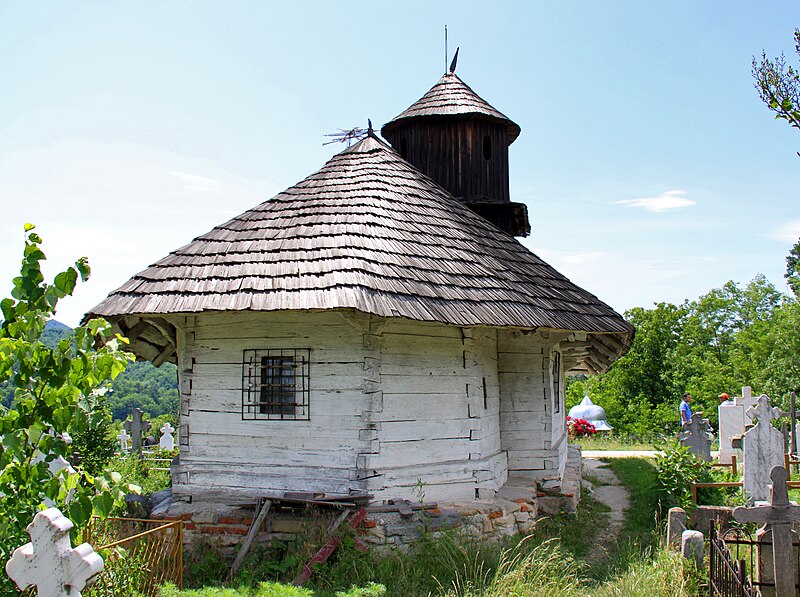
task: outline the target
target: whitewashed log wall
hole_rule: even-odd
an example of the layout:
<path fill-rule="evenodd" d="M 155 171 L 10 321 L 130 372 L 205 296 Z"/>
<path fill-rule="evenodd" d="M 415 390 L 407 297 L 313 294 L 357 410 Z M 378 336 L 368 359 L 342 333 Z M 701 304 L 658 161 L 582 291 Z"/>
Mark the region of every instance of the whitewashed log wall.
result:
<path fill-rule="evenodd" d="M 500 389 L 500 424 L 503 448 L 508 454 L 508 474 L 511 479 L 544 480 L 561 479 L 566 465 L 567 441 L 565 427 L 563 376 L 559 395 L 555 397 L 552 373 L 552 355 L 558 348 L 558 335 L 553 332 L 533 332 L 514 330 L 499 330 L 498 335 L 498 373 Z M 555 413 L 557 401 L 559 413 Z"/>
<path fill-rule="evenodd" d="M 397 319 L 388 320 L 357 313 L 325 312 L 207 313 L 170 319 L 177 326 L 181 404 L 180 459 L 173 467 L 173 495 L 201 497 L 204 492 L 256 495 L 264 491 L 322 491 L 330 494 L 369 490 L 378 499 L 420 499 L 418 481 L 422 482 L 426 501 L 460 500 L 492 497 L 510 473 L 539 478 L 556 478 L 567 460 L 562 411 L 554 419 L 550 355 L 558 340 L 536 332 L 526 333 L 488 328 L 465 328 Z M 310 421 L 241 420 L 243 350 L 268 349 L 310 349 Z"/>

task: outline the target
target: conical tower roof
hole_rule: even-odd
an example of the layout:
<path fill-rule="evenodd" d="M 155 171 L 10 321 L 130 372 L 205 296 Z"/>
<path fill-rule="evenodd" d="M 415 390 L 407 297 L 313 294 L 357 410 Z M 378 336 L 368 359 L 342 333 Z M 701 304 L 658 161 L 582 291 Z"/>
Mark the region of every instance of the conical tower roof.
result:
<path fill-rule="evenodd" d="M 520 133 L 520 127 L 479 96 L 452 71 L 443 75 L 437 83 L 417 101 L 396 117 L 382 127 L 381 133 L 385 139 L 391 140 L 391 135 L 395 128 L 408 119 L 424 117 L 448 117 L 469 115 L 506 124 L 508 128 L 508 141 L 509 145 L 514 142 Z"/>
<path fill-rule="evenodd" d="M 349 309 L 386 317 L 398 317 L 464 326 L 499 326 L 584 331 L 605 345 L 593 368 L 605 367 L 628 348 L 634 329 L 607 305 L 574 284 L 506 234 L 463 205 L 372 135 L 330 159 L 319 171 L 267 201 L 200 236 L 134 276 L 93 309 L 86 317 L 103 316 L 115 323 L 128 316 L 191 313 L 206 311 Z"/>

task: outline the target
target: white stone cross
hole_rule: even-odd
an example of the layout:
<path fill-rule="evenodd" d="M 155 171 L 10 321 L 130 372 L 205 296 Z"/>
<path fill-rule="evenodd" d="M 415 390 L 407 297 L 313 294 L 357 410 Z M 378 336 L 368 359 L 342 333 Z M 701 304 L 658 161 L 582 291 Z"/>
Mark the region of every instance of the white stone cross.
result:
<path fill-rule="evenodd" d="M 733 510 L 733 517 L 740 522 L 752 522 L 765 523 L 764 530 L 768 527 L 772 530 L 772 536 L 774 577 L 776 584 L 776 597 L 795 597 L 795 565 L 793 554 L 791 524 L 800 522 L 800 506 L 789 503 L 787 486 L 788 474 L 785 468 L 781 466 L 774 466 L 771 471 L 770 476 L 772 481 L 770 504 L 751 507 L 738 507 Z"/>
<path fill-rule="evenodd" d="M 142 437 L 145 432 L 150 429 L 150 422 L 143 419 L 143 412 L 138 407 L 132 411 L 130 420 L 126 420 L 123 425 L 124 429 L 128 431 L 131 435 L 133 451 L 140 454 L 142 447 Z"/>
<path fill-rule="evenodd" d="M 80 597 L 82 591 L 89 582 L 103 570 L 103 560 L 88 543 L 84 543 L 73 549 L 70 544 L 69 531 L 74 525 L 56 508 L 50 508 L 36 514 L 33 521 L 26 527 L 32 541 L 16 549 L 4 568 L 9 576 L 22 591 L 31 586 L 37 586 L 38 597 Z"/>
<path fill-rule="evenodd" d="M 781 410 L 777 407 L 771 407 L 769 401 L 769 397 L 763 393 L 757 400 L 755 405 L 747 409 L 746 413 L 750 418 L 766 424 L 770 423 L 772 420 L 780 418 L 783 414 Z"/>
<path fill-rule="evenodd" d="M 174 438 L 172 434 L 174 431 L 174 429 L 169 422 L 166 422 L 164 426 L 160 430 L 162 434 L 161 439 L 160 437 L 159 447 L 164 450 L 174 450 Z"/>
<path fill-rule="evenodd" d="M 129 441 L 131 437 L 123 427 L 117 437 L 120 442 L 120 448 L 121 452 L 127 452 L 129 448 Z"/>
<path fill-rule="evenodd" d="M 784 441 L 783 434 L 771 424 L 772 420 L 782 415 L 780 409 L 770 407 L 767 395 L 761 395 L 758 399 L 756 404 L 747 411 L 748 415 L 757 418 L 758 422 L 743 435 L 743 461 L 744 473 L 743 486 L 751 501 L 764 501 L 768 499 L 769 475 L 773 467 L 780 466 L 784 463 Z"/>

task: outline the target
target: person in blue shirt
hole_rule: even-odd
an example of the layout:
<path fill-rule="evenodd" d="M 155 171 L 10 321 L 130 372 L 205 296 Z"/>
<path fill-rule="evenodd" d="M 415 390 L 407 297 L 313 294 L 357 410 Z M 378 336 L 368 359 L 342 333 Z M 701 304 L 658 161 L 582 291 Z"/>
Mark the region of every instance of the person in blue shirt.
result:
<path fill-rule="evenodd" d="M 683 396 L 682 400 L 679 407 L 681 425 L 689 422 L 692 415 L 692 411 L 689 403 L 691 400 L 691 394 L 687 391 Z"/>

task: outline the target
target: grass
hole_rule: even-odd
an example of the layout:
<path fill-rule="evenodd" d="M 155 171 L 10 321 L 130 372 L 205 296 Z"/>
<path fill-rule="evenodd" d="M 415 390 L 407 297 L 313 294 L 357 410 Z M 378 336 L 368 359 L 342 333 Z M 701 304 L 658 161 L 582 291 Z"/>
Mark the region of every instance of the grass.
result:
<path fill-rule="evenodd" d="M 658 450 L 664 441 L 664 437 L 642 437 L 632 436 L 627 434 L 621 435 L 614 432 L 600 432 L 592 436 L 587 436 L 576 438 L 571 438 L 569 441 L 580 444 L 583 450 L 601 450 L 605 451 L 616 450 Z"/>

